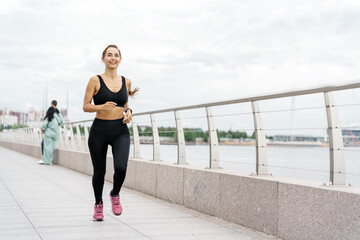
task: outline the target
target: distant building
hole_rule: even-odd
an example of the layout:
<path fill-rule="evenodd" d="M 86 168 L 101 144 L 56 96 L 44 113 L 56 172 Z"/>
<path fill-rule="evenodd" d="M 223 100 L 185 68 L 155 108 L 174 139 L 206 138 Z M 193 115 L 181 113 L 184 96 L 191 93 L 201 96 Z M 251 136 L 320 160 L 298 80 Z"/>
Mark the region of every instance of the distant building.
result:
<path fill-rule="evenodd" d="M 316 137 L 308 135 L 274 135 L 273 137 L 273 141 L 279 141 L 286 142 L 295 141 L 312 142 L 322 142 L 324 141 L 324 137 Z"/>
<path fill-rule="evenodd" d="M 69 120 L 68 117 L 68 113 L 67 109 L 62 109 L 64 108 L 60 109 L 60 112 L 66 122 L 67 121 Z"/>
<path fill-rule="evenodd" d="M 28 121 L 31 122 L 35 122 L 37 118 L 37 113 L 34 108 L 30 108 L 27 114 L 28 116 Z"/>
<path fill-rule="evenodd" d="M 195 142 L 199 143 L 200 142 L 204 142 L 204 138 L 202 137 L 196 137 L 195 140 Z"/>
<path fill-rule="evenodd" d="M 138 126 L 141 130 L 142 132 L 148 127 L 150 126 L 142 126 L 138 125 Z"/>
<path fill-rule="evenodd" d="M 43 120 L 45 116 L 45 112 L 42 110 L 38 112 L 32 107 L 28 110 L 28 112 L 27 113 L 23 112 L 19 112 L 10 110 L 8 108 L 4 108 L 0 110 L 0 125 L 7 126 L 11 126 L 15 124 L 20 125 L 18 126 L 24 125 L 36 127 L 40 125 Z M 66 109 L 61 109 L 62 113 L 67 117 L 67 113 Z"/>
<path fill-rule="evenodd" d="M 243 138 L 227 138 L 223 137 L 225 138 L 219 138 L 219 142 L 230 143 L 240 143 L 244 142 L 249 141 L 249 139 Z"/>
<path fill-rule="evenodd" d="M 0 113 L 0 125 L 7 126 L 11 126 L 15 124 L 18 124 L 18 117 L 13 115 L 12 115 L 10 110 L 6 108 L 3 108 Z"/>
<path fill-rule="evenodd" d="M 342 129 L 342 134 L 344 142 L 345 145 L 349 145 L 358 144 L 360 143 L 360 130 L 344 129 Z"/>
<path fill-rule="evenodd" d="M 28 123 L 35 122 L 40 122 L 44 119 L 45 115 L 44 111 L 42 110 L 38 112 L 33 108 L 31 107 L 28 112 L 27 115 L 28 115 L 27 120 Z"/>
<path fill-rule="evenodd" d="M 20 125 L 25 125 L 27 122 L 27 114 L 23 112 L 20 112 L 10 111 L 10 116 L 13 116 L 17 117 L 17 123 L 20 127 Z"/>
<path fill-rule="evenodd" d="M 47 113 L 42 110 L 40 110 L 37 114 L 37 121 L 41 122 L 42 121 L 44 120 L 46 114 Z"/>
<path fill-rule="evenodd" d="M 360 145 L 360 130 L 348 129 L 342 128 L 342 133 L 343 141 L 344 145 L 348 146 L 355 145 Z M 327 136 L 327 138 L 329 134 L 327 129 Z"/>

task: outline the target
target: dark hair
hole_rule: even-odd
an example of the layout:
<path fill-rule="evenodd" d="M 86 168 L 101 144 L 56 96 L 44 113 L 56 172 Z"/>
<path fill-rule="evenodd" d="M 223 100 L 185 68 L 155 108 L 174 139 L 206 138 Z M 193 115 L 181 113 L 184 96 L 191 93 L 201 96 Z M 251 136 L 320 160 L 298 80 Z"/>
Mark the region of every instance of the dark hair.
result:
<path fill-rule="evenodd" d="M 121 53 L 119 49 L 116 45 L 108 45 L 104 50 L 102 54 L 102 59 L 104 59 L 106 52 L 108 48 L 115 48 L 119 51 L 120 57 L 121 59 Z"/>
<path fill-rule="evenodd" d="M 121 59 L 121 52 L 117 46 L 118 45 L 111 44 L 107 46 L 104 50 L 102 54 L 102 59 L 106 58 L 105 57 L 106 52 L 108 48 L 115 48 L 119 51 L 120 57 Z M 136 92 L 140 91 L 138 90 L 140 89 L 136 87 L 135 89 L 131 90 L 130 88 L 129 93 L 130 96 L 134 96 Z"/>
<path fill-rule="evenodd" d="M 51 103 L 52 105 L 57 106 L 57 101 L 55 100 L 54 99 Z"/>
<path fill-rule="evenodd" d="M 129 93 L 129 94 L 132 98 L 135 94 L 135 93 L 139 91 L 139 88 L 136 87 L 136 88 L 132 90 L 130 88 Z"/>
<path fill-rule="evenodd" d="M 54 119 L 55 108 L 53 107 L 49 107 L 49 109 L 48 109 L 45 117 L 44 120 L 47 118 L 49 122 L 52 121 L 53 117 Z"/>

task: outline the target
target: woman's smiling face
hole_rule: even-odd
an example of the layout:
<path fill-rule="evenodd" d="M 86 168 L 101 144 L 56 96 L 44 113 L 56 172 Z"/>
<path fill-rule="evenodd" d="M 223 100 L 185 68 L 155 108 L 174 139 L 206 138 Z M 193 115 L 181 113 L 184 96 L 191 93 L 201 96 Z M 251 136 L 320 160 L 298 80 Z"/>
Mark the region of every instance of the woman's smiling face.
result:
<path fill-rule="evenodd" d="M 105 55 L 102 60 L 105 64 L 107 68 L 111 68 L 112 69 L 117 68 L 121 61 L 120 53 L 118 49 L 113 47 L 110 47 L 106 50 Z"/>

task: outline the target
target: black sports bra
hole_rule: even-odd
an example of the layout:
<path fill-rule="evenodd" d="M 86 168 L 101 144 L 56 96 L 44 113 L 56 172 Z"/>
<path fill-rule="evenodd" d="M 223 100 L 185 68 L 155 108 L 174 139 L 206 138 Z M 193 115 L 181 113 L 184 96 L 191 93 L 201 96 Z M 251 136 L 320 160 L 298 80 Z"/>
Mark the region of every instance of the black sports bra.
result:
<path fill-rule="evenodd" d="M 125 103 L 127 102 L 128 96 L 127 97 L 126 83 L 125 79 L 122 75 L 122 85 L 121 89 L 117 92 L 113 92 L 107 87 L 102 78 L 100 75 L 97 75 L 99 79 L 100 83 L 100 88 L 96 95 L 93 96 L 94 101 L 95 105 L 105 104 L 106 102 L 110 101 L 115 102 L 117 107 L 124 107 Z"/>

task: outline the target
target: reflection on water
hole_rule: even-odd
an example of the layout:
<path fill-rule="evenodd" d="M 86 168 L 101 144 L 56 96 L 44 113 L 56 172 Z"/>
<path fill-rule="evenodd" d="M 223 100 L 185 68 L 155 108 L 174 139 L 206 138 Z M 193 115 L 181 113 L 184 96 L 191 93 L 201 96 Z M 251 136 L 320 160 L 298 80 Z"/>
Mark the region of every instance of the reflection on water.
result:
<path fill-rule="evenodd" d="M 330 166 L 329 149 L 321 147 L 278 147 L 272 146 L 267 148 L 269 172 L 276 176 L 318 181 L 325 182 L 329 182 L 329 172 Z M 254 146 L 219 146 L 220 166 L 225 169 L 236 170 L 249 173 L 256 172 L 256 155 Z M 360 148 L 345 148 L 344 154 L 346 176 L 347 184 L 350 180 L 353 186 L 360 186 Z M 188 164 L 205 168 L 209 166 L 209 147 L 205 145 L 192 145 L 186 147 L 186 156 Z M 177 157 L 177 145 L 161 145 L 160 153 L 162 161 L 176 163 Z M 152 144 L 141 144 L 140 149 L 142 158 L 152 160 Z M 133 152 L 131 145 L 131 157 Z"/>

